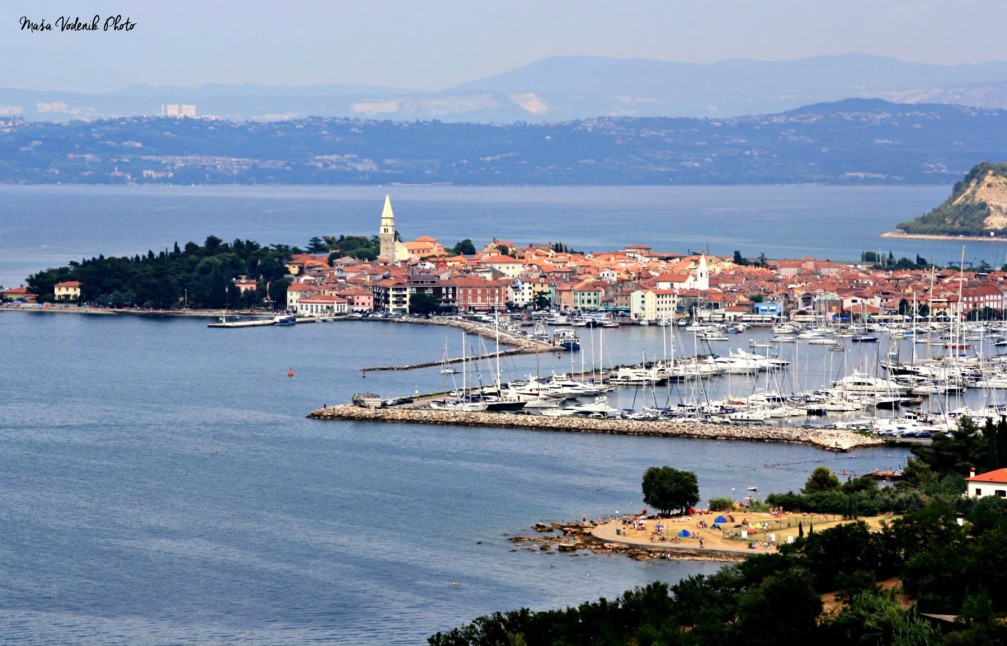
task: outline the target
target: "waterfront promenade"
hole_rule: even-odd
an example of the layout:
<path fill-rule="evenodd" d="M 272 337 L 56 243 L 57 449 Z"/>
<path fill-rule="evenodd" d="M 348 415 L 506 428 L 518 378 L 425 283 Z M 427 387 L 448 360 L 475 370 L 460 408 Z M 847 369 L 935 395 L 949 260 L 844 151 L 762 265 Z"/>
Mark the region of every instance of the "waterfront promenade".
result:
<path fill-rule="evenodd" d="M 649 421 L 571 417 L 549 417 L 495 413 L 434 410 L 403 406 L 371 408 L 348 404 L 323 407 L 311 412 L 307 417 L 322 420 L 338 420 L 506 428 L 541 431 L 613 434 L 621 435 L 802 444 L 829 451 L 846 452 L 859 448 L 885 445 L 884 441 L 878 438 L 840 429 L 802 428 L 764 425 L 714 424 L 693 422 Z"/>

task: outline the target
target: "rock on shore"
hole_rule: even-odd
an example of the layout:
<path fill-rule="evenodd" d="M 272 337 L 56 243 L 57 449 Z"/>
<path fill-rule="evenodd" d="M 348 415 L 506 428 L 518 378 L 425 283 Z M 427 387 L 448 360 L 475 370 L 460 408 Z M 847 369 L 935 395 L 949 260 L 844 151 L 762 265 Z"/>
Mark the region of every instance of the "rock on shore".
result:
<path fill-rule="evenodd" d="M 829 451 L 845 452 L 858 448 L 885 444 L 881 439 L 844 430 L 757 425 L 708 424 L 691 422 L 649 421 L 571 417 L 549 417 L 480 412 L 461 412 L 402 407 L 368 408 L 348 404 L 327 407 L 313 411 L 307 417 L 317 419 L 364 421 L 486 427 L 497 427 L 558 432 L 600 433 L 628 435 L 805 444 Z"/>

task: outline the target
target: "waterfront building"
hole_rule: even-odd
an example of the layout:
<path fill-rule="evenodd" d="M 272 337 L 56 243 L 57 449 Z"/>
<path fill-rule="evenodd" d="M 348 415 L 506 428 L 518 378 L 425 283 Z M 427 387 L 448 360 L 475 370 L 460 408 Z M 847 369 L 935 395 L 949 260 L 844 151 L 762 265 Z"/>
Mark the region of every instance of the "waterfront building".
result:
<path fill-rule="evenodd" d="M 672 289 L 642 289 L 632 292 L 630 298 L 630 315 L 633 319 L 650 321 L 671 320 L 675 317 L 679 306 L 678 290 Z"/>
<path fill-rule="evenodd" d="M 408 280 L 401 278 L 386 278 L 376 282 L 372 286 L 373 301 L 375 311 L 393 314 L 408 314 L 409 299 L 411 292 Z"/>
<path fill-rule="evenodd" d="M 318 287 L 312 283 L 302 282 L 299 282 L 288 285 L 286 293 L 286 310 L 293 312 L 298 311 L 298 305 L 301 299 L 315 295 L 319 293 Z"/>
<path fill-rule="evenodd" d="M 490 280 L 474 277 L 458 278 L 445 281 L 445 284 L 453 287 L 455 291 L 455 304 L 459 312 L 492 311 L 505 309 L 510 281 L 506 280 Z"/>
<path fill-rule="evenodd" d="M 11 288 L 3 291 L 0 295 L 3 301 L 31 303 L 35 303 L 37 300 L 37 295 L 29 291 L 23 284 L 16 288 Z"/>
<path fill-rule="evenodd" d="M 80 299 L 81 291 L 81 283 L 77 281 L 64 281 L 54 285 L 54 296 L 56 301 L 75 301 Z"/>
<path fill-rule="evenodd" d="M 572 287 L 571 291 L 572 299 L 572 309 L 582 311 L 599 309 L 602 305 L 602 300 L 604 293 L 603 288 L 588 282 L 582 282 Z"/>
<path fill-rule="evenodd" d="M 356 287 L 344 288 L 333 295 L 338 295 L 346 299 L 349 310 L 355 312 L 371 312 L 374 308 L 374 297 L 372 291 Z"/>
<path fill-rule="evenodd" d="M 349 309 L 347 299 L 341 296 L 335 295 L 318 294 L 301 298 L 297 304 L 296 313 L 301 316 L 312 316 L 317 317 L 339 315 L 348 313 Z"/>

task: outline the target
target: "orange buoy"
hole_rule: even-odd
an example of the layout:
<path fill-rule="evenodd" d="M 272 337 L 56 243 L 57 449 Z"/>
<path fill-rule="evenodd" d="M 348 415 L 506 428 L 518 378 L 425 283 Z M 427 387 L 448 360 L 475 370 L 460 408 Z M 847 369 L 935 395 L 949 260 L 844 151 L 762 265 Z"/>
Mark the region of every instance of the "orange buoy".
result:
<path fill-rule="evenodd" d="M 290 370 L 288 370 L 287 376 L 291 378 L 293 377 L 295 373 L 294 372 L 291 368 Z"/>

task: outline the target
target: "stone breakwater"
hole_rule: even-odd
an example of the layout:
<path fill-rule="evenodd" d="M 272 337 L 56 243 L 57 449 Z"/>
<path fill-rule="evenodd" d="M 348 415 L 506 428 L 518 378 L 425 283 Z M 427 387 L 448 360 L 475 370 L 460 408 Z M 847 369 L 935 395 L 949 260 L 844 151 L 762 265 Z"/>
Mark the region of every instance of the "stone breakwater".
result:
<path fill-rule="evenodd" d="M 405 407 L 369 408 L 347 404 L 326 407 L 309 413 L 308 418 L 328 420 L 342 420 L 506 428 L 559 432 L 599 433 L 625 435 L 803 444 L 830 451 L 844 452 L 863 447 L 884 445 L 883 440 L 845 430 L 754 425 L 709 424 L 692 422 L 648 421 L 570 417 L 549 417 L 495 413 L 447 411 Z"/>
<path fill-rule="evenodd" d="M 549 343 L 509 333 L 491 326 L 482 325 L 469 321 L 447 318 L 434 318 L 430 319 L 407 317 L 388 319 L 366 319 L 371 320 L 407 324 L 448 326 L 462 330 L 469 334 L 479 336 L 494 341 L 498 339 L 500 344 L 510 346 L 510 349 L 500 351 L 499 356 L 557 351 L 557 348 Z M 392 371 L 399 371 L 436 366 L 463 362 L 463 357 L 453 357 L 448 359 L 401 366 L 384 366 L 364 368 L 363 372 Z M 497 356 L 496 351 L 465 359 L 471 363 Z"/>

